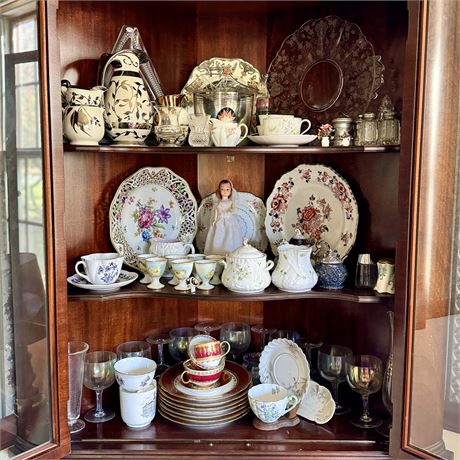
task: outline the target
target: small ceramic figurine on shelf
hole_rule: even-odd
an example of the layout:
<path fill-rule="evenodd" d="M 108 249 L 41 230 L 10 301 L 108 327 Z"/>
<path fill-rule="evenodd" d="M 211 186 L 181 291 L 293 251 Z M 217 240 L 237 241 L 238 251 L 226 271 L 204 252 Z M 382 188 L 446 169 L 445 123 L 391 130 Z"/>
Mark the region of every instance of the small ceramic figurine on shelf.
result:
<path fill-rule="evenodd" d="M 243 245 L 243 236 L 241 227 L 235 214 L 238 194 L 230 180 L 225 179 L 220 182 L 216 191 L 217 199 L 217 205 L 215 206 L 214 215 L 211 222 L 211 226 L 207 234 L 204 253 L 208 254 L 225 255 L 235 250 Z"/>
<path fill-rule="evenodd" d="M 318 130 L 318 134 L 317 135 L 321 142 L 321 146 L 325 147 L 329 147 L 330 143 L 330 138 L 332 135 L 334 131 L 334 129 L 332 125 L 328 123 L 322 125 L 321 126 Z"/>

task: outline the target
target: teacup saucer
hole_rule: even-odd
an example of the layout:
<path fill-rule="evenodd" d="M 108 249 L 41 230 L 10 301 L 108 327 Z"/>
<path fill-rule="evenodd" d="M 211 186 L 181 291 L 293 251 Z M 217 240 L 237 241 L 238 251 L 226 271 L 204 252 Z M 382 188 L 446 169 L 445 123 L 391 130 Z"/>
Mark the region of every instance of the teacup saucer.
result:
<path fill-rule="evenodd" d="M 67 278 L 67 281 L 74 286 L 84 289 L 103 292 L 112 292 L 117 290 L 124 286 L 128 285 L 134 281 L 138 278 L 138 274 L 134 272 L 124 271 L 126 270 L 121 270 L 119 277 L 116 282 L 106 285 L 98 285 L 92 284 L 77 274 L 75 274 Z"/>
<path fill-rule="evenodd" d="M 286 146 L 293 147 L 307 144 L 317 139 L 317 135 L 310 135 L 306 134 L 302 135 L 301 134 L 297 135 L 251 135 L 247 137 L 253 142 L 260 145 L 264 145 L 281 147 Z"/>

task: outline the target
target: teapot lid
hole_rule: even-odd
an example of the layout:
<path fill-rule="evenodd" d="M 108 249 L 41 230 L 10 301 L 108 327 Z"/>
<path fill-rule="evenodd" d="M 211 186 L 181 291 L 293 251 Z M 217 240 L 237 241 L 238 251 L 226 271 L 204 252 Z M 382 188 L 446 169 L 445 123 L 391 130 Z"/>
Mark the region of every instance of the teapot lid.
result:
<path fill-rule="evenodd" d="M 320 261 L 321 263 L 330 264 L 338 264 L 343 262 L 341 258 L 339 257 L 337 253 L 336 253 L 330 249 L 329 249 L 325 255 Z"/>
<path fill-rule="evenodd" d="M 247 239 L 246 238 L 243 242 L 243 246 L 240 247 L 233 251 L 230 255 L 230 257 L 235 257 L 249 259 L 253 259 L 260 258 L 265 256 L 265 254 L 250 245 Z"/>

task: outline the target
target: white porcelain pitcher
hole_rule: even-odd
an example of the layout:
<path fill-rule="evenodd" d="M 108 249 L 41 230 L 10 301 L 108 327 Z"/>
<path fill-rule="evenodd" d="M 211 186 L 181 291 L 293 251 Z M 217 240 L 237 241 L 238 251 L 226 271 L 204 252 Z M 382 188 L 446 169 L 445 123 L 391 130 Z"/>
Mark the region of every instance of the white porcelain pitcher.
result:
<path fill-rule="evenodd" d="M 310 259 L 312 250 L 312 246 L 299 246 L 286 243 L 278 246 L 279 257 L 277 265 L 272 275 L 272 283 L 281 290 L 288 292 L 305 292 L 310 291 L 313 286 L 317 283 L 318 276 L 313 267 Z"/>
<path fill-rule="evenodd" d="M 124 138 L 134 137 L 138 141 L 143 141 L 151 131 L 153 119 L 153 108 L 140 73 L 140 62 L 141 52 L 134 50 L 122 50 L 113 55 L 107 62 L 102 73 L 102 82 L 109 65 L 113 65 L 115 69 L 108 85 L 105 101 L 107 132 L 116 143 Z"/>

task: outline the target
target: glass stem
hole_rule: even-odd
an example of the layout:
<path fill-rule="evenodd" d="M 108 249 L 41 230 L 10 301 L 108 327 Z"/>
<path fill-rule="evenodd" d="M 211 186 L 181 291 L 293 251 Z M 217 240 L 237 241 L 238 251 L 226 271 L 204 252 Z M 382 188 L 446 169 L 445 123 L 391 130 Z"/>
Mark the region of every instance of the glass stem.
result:
<path fill-rule="evenodd" d="M 338 398 L 338 388 L 339 384 L 337 380 L 332 382 L 332 388 L 333 398 L 336 404 L 336 408 L 341 408 Z"/>
<path fill-rule="evenodd" d="M 363 408 L 363 413 L 361 417 L 361 420 L 364 422 L 368 422 L 372 421 L 372 418 L 370 417 L 369 410 L 369 396 L 366 392 L 366 394 L 362 394 Z"/>
<path fill-rule="evenodd" d="M 159 361 L 158 365 L 160 366 L 164 365 L 163 347 L 163 343 L 158 343 L 158 357 Z"/>
<path fill-rule="evenodd" d="M 105 413 L 102 407 L 102 394 L 103 390 L 96 390 L 96 408 L 95 417 L 101 417 L 105 415 Z"/>

